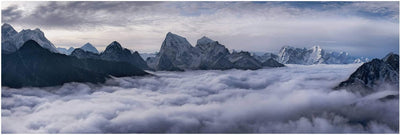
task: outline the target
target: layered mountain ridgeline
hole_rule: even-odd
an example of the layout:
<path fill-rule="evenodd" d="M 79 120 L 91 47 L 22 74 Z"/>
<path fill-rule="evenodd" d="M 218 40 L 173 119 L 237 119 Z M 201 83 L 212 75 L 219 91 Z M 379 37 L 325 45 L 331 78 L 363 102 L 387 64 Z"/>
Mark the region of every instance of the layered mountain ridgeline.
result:
<path fill-rule="evenodd" d="M 375 59 L 362 65 L 353 73 L 351 75 L 347 80 L 340 83 L 335 89 L 345 89 L 365 95 L 370 93 L 384 89 L 392 89 L 398 91 L 399 83 L 399 55 L 391 53 L 382 59 Z"/>
<path fill-rule="evenodd" d="M 31 40 L 35 40 L 41 46 L 51 51 L 52 52 L 58 52 L 55 46 L 46 38 L 44 34 L 41 30 L 37 28 L 33 30 L 29 29 L 25 29 L 19 32 L 15 31 L 15 29 L 10 25 L 6 23 L 2 25 L 2 44 L 1 42 L 2 48 L 2 53 L 11 53 L 17 51 L 26 41 Z"/>
<path fill-rule="evenodd" d="M 73 52 L 71 51 L 74 51 L 75 48 L 71 47 L 68 49 L 60 47 L 58 47 L 56 48 L 58 52 L 62 54 L 69 55 Z"/>
<path fill-rule="evenodd" d="M 344 64 L 357 63 L 361 63 L 369 61 L 368 58 L 359 57 L 361 58 L 359 58 L 351 56 L 347 53 L 345 52 L 340 52 L 328 51 L 323 49 L 319 46 L 313 46 L 313 47 L 309 49 L 303 48 L 297 48 L 289 46 L 285 46 L 280 49 L 279 54 L 267 53 L 263 55 L 259 56 L 255 55 L 255 58 L 259 60 L 260 61 L 265 61 L 269 59 L 273 59 L 281 63 L 286 64 L 300 64 L 304 65 L 319 64 Z"/>
<path fill-rule="evenodd" d="M 149 74 L 143 70 L 128 63 L 124 62 L 109 61 L 96 59 L 79 59 L 75 57 L 52 52 L 44 48 L 33 40 L 27 40 L 20 49 L 15 52 L 8 54 L 2 54 L 2 86 L 14 87 L 15 88 L 29 86 L 38 87 L 60 85 L 69 82 L 84 82 L 99 83 L 103 82 L 108 78 L 112 76 L 118 77 L 127 76 L 140 76 Z"/>
<path fill-rule="evenodd" d="M 92 51 L 85 50 L 83 47 L 75 49 L 70 55 L 76 57 L 80 59 L 89 59 L 87 58 L 93 59 L 97 59 L 110 61 L 125 62 L 129 63 L 144 70 L 148 70 L 150 69 L 147 65 L 147 64 L 142 58 L 137 51 L 133 52 L 132 52 L 128 49 L 122 47 L 117 41 L 113 41 L 111 44 L 106 47 L 105 51 L 104 51 L 99 54 Z"/>
<path fill-rule="evenodd" d="M 211 39 L 207 37 L 203 37 L 197 41 L 195 48 L 183 37 L 169 32 L 163 42 L 159 52 L 155 57 L 151 57 L 147 58 L 147 62 L 150 68 L 157 70 L 179 71 L 188 70 L 204 70 L 215 69 L 219 70 L 230 69 L 259 69 L 263 67 L 263 63 L 259 61 L 253 57 L 247 52 L 238 52 L 230 53 L 226 47 L 218 42 Z M 282 66 L 284 65 L 268 64 L 264 64 L 268 66 L 270 65 L 277 66 Z M 271 62 L 276 63 L 272 59 Z"/>
<path fill-rule="evenodd" d="M 87 43 L 85 44 L 78 49 L 81 49 L 85 51 L 90 52 L 97 54 L 99 54 L 99 52 L 91 43 Z M 76 49 L 72 47 L 71 47 L 68 49 L 60 47 L 57 48 L 57 49 L 59 53 L 69 55 Z"/>

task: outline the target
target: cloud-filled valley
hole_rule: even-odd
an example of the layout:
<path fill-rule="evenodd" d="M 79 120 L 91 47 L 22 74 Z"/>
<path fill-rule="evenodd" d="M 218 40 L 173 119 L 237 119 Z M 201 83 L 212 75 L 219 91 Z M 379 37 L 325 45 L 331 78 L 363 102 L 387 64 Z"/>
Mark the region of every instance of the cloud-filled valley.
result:
<path fill-rule="evenodd" d="M 219 70 L 176 72 L 153 72 L 154 76 L 111 78 L 104 84 L 70 83 L 55 87 L 14 89 L 2 87 L 2 133 L 165 133 L 277 133 L 395 133 L 399 132 L 398 99 L 382 100 L 381 98 L 391 94 L 398 94 L 398 90 L 382 88 L 377 92 L 367 96 L 363 96 L 344 90 L 331 90 L 358 68 L 362 64 L 334 65 L 327 65 L 323 64 L 306 66 L 290 64 L 286 67 L 255 70 L 234 70 L 217 71 Z"/>

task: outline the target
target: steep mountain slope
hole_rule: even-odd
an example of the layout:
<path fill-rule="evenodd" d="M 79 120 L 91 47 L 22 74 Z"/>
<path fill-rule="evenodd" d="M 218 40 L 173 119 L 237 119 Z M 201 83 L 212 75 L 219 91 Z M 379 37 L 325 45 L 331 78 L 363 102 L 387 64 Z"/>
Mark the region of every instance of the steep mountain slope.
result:
<path fill-rule="evenodd" d="M 309 49 L 303 48 L 296 48 L 288 46 L 284 46 L 280 51 L 279 55 L 278 62 L 286 64 L 301 64 L 305 65 L 318 64 L 340 64 L 359 63 L 366 62 L 369 60 L 365 58 L 358 58 L 350 56 L 348 53 L 344 52 L 329 52 L 323 49 L 319 46 L 315 46 Z"/>
<path fill-rule="evenodd" d="M 45 36 L 43 32 L 39 29 L 35 29 L 33 30 L 29 29 L 25 29 L 17 33 L 13 32 L 15 31 L 12 27 L 11 25 L 5 23 L 2 27 L 2 34 L 4 30 L 5 35 L 2 35 L 2 46 L 2 51 L 8 53 L 14 52 L 22 46 L 26 41 L 30 40 L 34 40 L 41 46 L 51 51 L 52 52 L 58 52 L 56 48 Z"/>
<path fill-rule="evenodd" d="M 145 70 L 149 69 L 146 62 L 144 61 L 137 51 L 136 51 L 132 53 L 129 49 L 123 48 L 117 41 L 113 41 L 110 45 L 106 47 L 105 51 L 99 54 L 95 53 L 92 52 L 94 51 L 87 51 L 81 48 L 75 49 L 71 54 L 71 56 L 74 56 L 81 59 L 91 58 L 92 59 L 98 59 L 110 61 L 122 62 L 126 62 L 132 64 L 132 65 Z"/>
<path fill-rule="evenodd" d="M 99 52 L 92 44 L 88 43 L 85 44 L 81 47 L 79 47 L 83 50 L 94 53 L 99 54 Z"/>
<path fill-rule="evenodd" d="M 140 69 L 124 62 L 116 62 L 91 59 L 81 59 L 57 53 L 50 52 L 49 50 L 43 48 L 36 42 L 32 40 L 28 40 L 18 51 L 10 54 L 2 54 L 2 86 L 15 87 L 33 86 L 38 87 L 60 85 L 69 82 L 91 82 L 93 83 L 104 82 L 107 77 L 114 76 L 118 77 L 125 76 L 146 75 L 147 73 Z"/>
<path fill-rule="evenodd" d="M 373 59 L 372 61 L 365 63 L 361 66 L 353 73 L 351 75 L 347 80 L 340 83 L 335 89 L 347 88 L 352 91 L 356 91 L 362 94 L 370 93 L 370 92 L 379 90 L 379 88 L 387 85 L 394 86 L 395 90 L 398 90 L 399 80 L 399 70 L 398 72 L 399 64 L 399 55 L 390 53 L 385 58 L 381 59 Z"/>
<path fill-rule="evenodd" d="M 256 59 L 251 56 L 249 52 L 236 52 L 230 53 L 228 49 L 223 45 L 216 41 L 204 36 L 198 40 L 196 45 L 194 48 L 184 37 L 168 32 L 166 37 L 160 49 L 160 53 L 157 54 L 156 57 L 151 57 L 147 59 L 147 62 L 150 67 L 156 70 L 181 70 L 197 70 L 201 69 L 203 70 L 216 69 L 220 70 L 236 68 L 237 69 L 257 69 L 262 68 L 262 63 Z"/>

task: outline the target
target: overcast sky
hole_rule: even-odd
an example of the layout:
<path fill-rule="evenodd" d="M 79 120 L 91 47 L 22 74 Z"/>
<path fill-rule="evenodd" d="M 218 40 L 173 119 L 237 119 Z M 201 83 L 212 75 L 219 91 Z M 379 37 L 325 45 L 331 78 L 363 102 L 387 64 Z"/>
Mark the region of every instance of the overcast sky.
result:
<path fill-rule="evenodd" d="M 33 1 L 29 2 L 2 2 L 2 23 L 10 23 L 16 30 L 40 28 L 49 40 L 58 47 L 80 47 L 88 41 L 100 50 L 104 50 L 107 45 L 115 40 L 121 43 L 124 47 L 141 52 L 153 52 L 158 51 L 167 32 L 172 32 L 187 38 L 193 46 L 199 38 L 205 35 L 220 42 L 230 49 L 244 50 L 262 52 L 276 52 L 283 46 L 288 45 L 298 47 L 310 47 L 314 45 L 319 45 L 324 48 L 332 50 L 341 50 L 346 51 L 356 56 L 381 57 L 390 52 L 399 52 L 399 2 L 393 2 L 105 2 L 56 2 Z"/>

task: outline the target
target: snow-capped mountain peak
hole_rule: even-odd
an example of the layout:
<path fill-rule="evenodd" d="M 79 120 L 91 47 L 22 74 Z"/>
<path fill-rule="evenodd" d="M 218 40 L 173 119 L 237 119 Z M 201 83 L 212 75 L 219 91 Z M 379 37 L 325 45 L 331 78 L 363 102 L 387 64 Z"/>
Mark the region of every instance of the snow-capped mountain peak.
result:
<path fill-rule="evenodd" d="M 2 25 L 2 50 L 9 53 L 14 52 L 22 46 L 25 42 L 29 40 L 33 40 L 37 42 L 40 46 L 49 50 L 53 52 L 59 53 L 58 52 L 55 46 L 46 38 L 44 34 L 41 30 L 37 28 L 33 30 L 29 29 L 25 29 L 19 32 L 15 31 L 10 24 L 6 23 Z"/>
<path fill-rule="evenodd" d="M 98 54 L 99 53 L 97 49 L 91 44 L 89 43 L 84 44 L 82 47 L 79 47 L 84 50 L 85 51 L 86 51 Z"/>
<path fill-rule="evenodd" d="M 341 64 L 358 63 L 365 62 L 369 60 L 365 58 L 358 58 L 350 56 L 347 52 L 338 52 L 330 51 L 332 52 L 325 51 L 322 47 L 317 45 L 318 46 L 314 46 L 309 49 L 303 48 L 298 48 L 287 46 L 282 47 L 280 51 L 278 60 L 280 63 L 289 64 L 302 64 L 306 65 L 317 64 Z"/>

